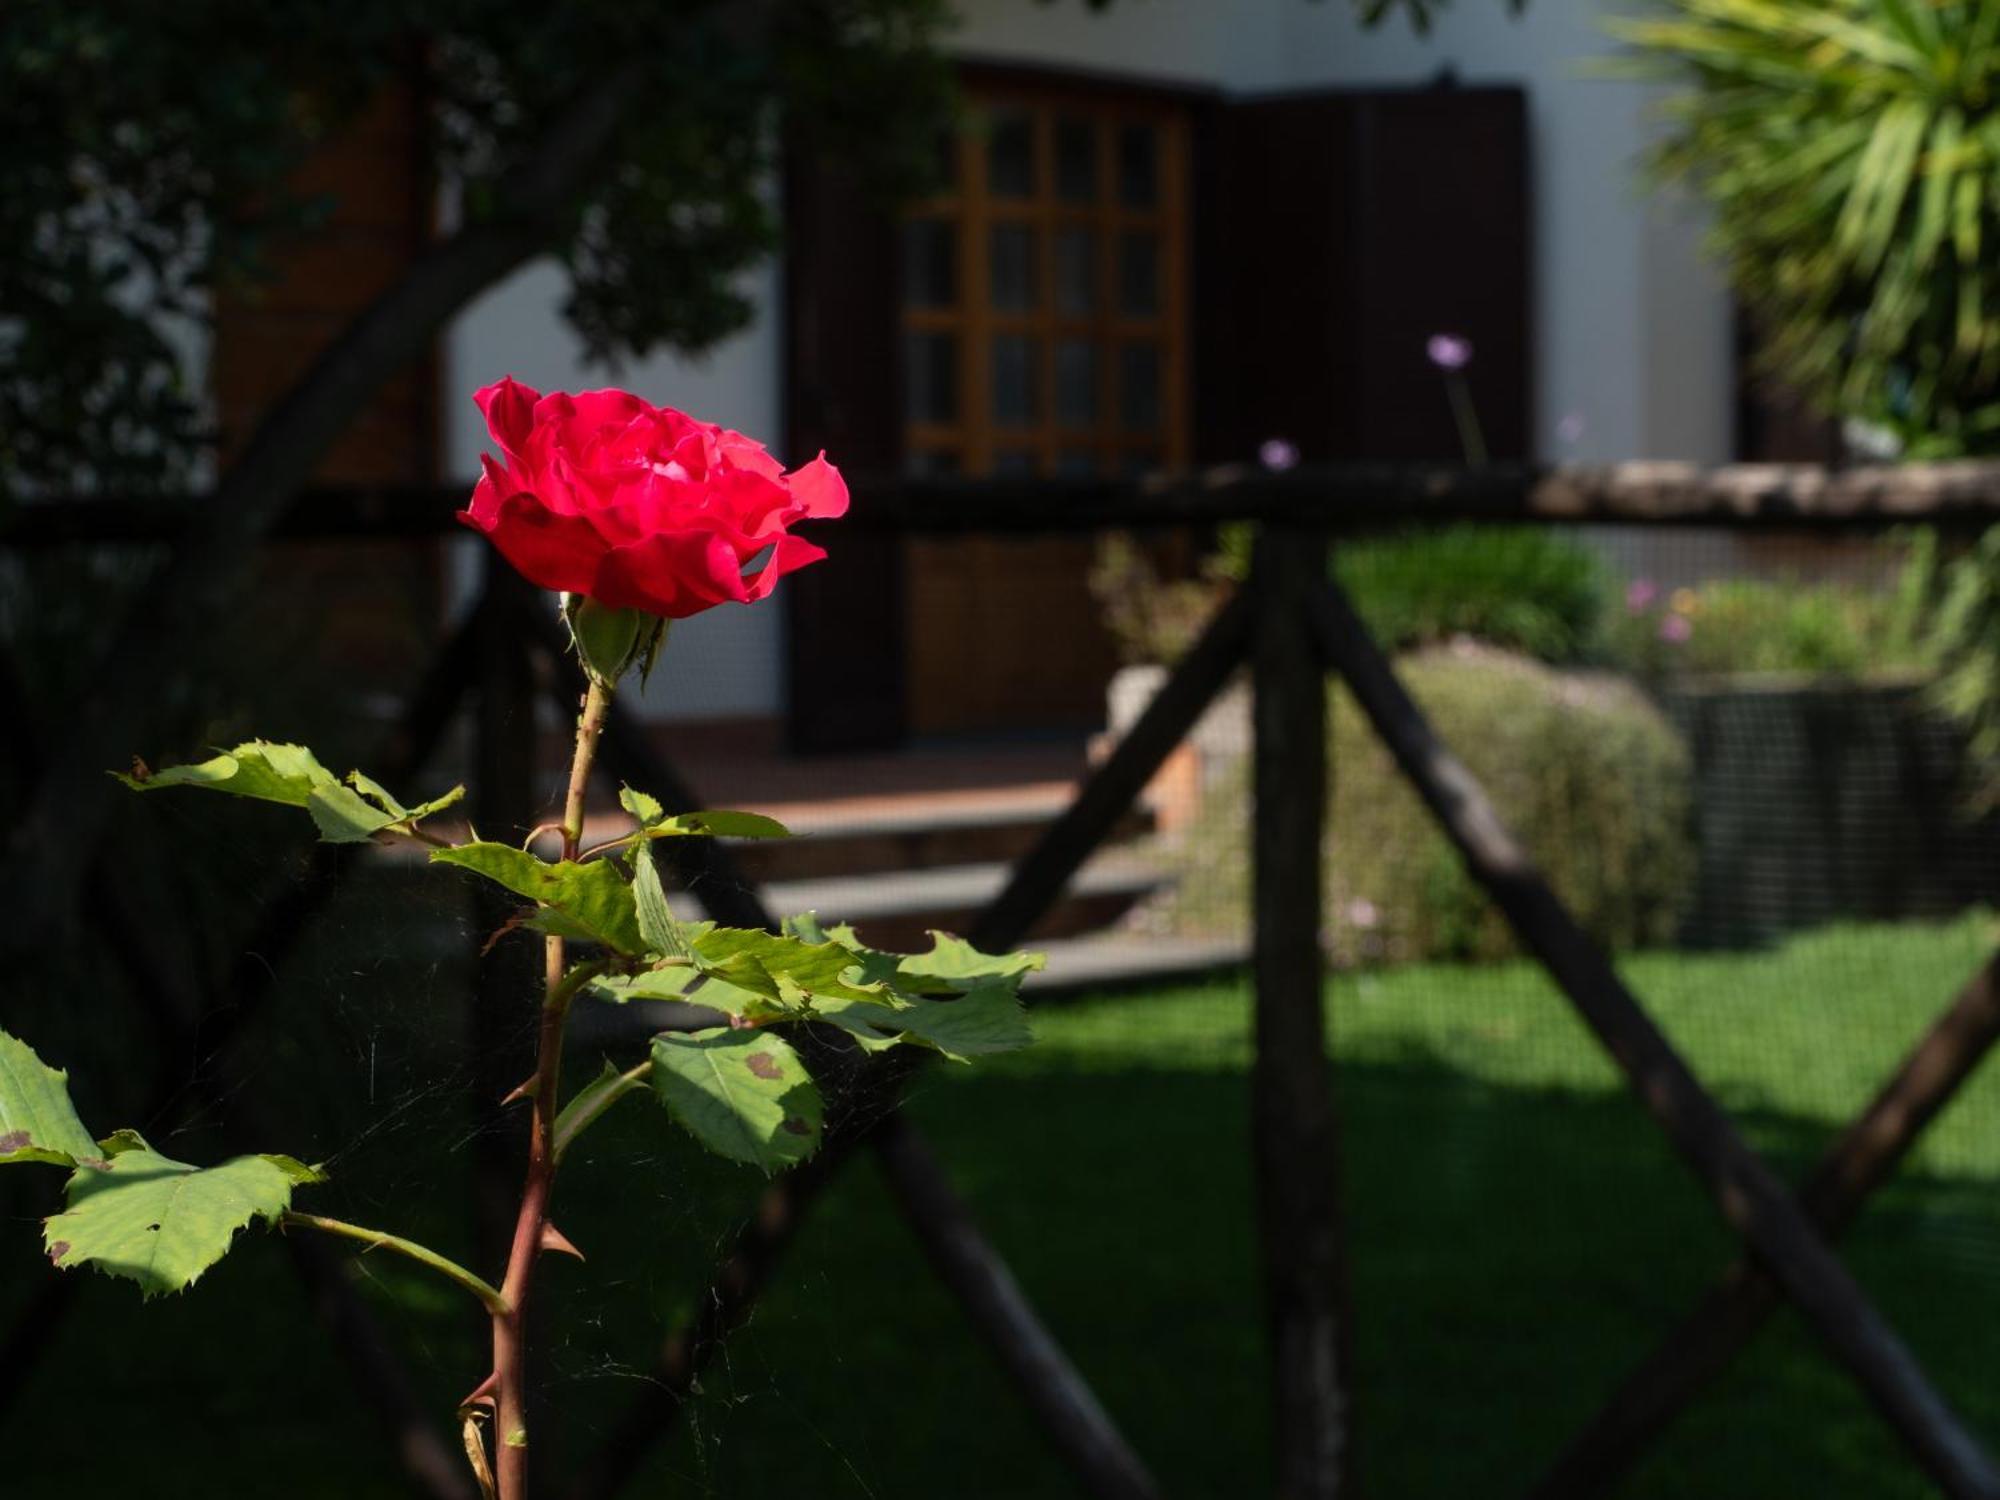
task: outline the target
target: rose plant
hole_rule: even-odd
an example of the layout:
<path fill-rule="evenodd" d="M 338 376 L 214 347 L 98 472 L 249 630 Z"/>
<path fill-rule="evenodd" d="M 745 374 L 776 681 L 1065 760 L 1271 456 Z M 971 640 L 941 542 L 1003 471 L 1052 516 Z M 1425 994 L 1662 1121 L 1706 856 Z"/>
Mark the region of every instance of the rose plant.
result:
<path fill-rule="evenodd" d="M 653 849 L 664 838 L 785 836 L 775 821 L 746 812 L 670 812 L 643 790 L 620 791 L 630 829 L 589 849 L 582 846 L 586 788 L 616 687 L 628 673 L 649 671 L 673 618 L 767 597 L 782 576 L 825 555 L 787 528 L 845 513 L 847 488 L 824 454 L 788 473 L 755 440 L 617 390 L 543 396 L 508 378 L 477 393 L 503 461 L 488 460 L 461 521 L 480 531 L 527 579 L 557 592 L 587 679 L 553 861 L 511 844 L 439 831 L 463 789 L 411 806 L 357 770 L 339 777 L 303 746 L 251 740 L 199 763 L 154 770 L 137 761 L 121 779 L 139 791 L 193 787 L 303 809 L 325 842 L 405 841 L 524 900 L 518 922 L 543 934 L 545 965 L 535 1073 L 509 1097 L 529 1111 L 527 1161 L 511 1247 L 500 1277 L 491 1280 L 406 1237 L 294 1209 L 294 1194 L 325 1180 L 322 1170 L 289 1155 L 250 1155 L 203 1167 L 168 1158 L 131 1129 L 97 1137 L 77 1117 L 62 1074 L 19 1039 L 0 1031 L 0 1163 L 37 1163 L 68 1169 L 64 1208 L 44 1224 L 47 1255 L 58 1268 L 86 1265 L 136 1283 L 147 1298 L 191 1286 L 250 1224 L 320 1232 L 411 1258 L 476 1298 L 492 1320 L 492 1368 L 460 1404 L 468 1456 L 486 1496 L 519 1500 L 527 1494 L 526 1346 L 537 1263 L 546 1251 L 573 1252 L 549 1213 L 559 1164 L 594 1123 L 629 1094 L 649 1093 L 707 1149 L 772 1173 L 809 1158 L 822 1140 L 823 1101 L 794 1041 L 809 1028 L 840 1048 L 923 1047 L 957 1060 L 1024 1046 L 1030 1039 L 1017 992 L 1037 955 L 988 956 L 941 932 L 925 954 L 882 953 L 805 913 L 775 932 L 685 921 L 671 908 Z M 607 1061 L 600 1075 L 562 1096 L 564 1034 L 576 1005 L 695 999 L 727 1022 L 704 1030 L 656 1034 L 637 1061 Z"/>

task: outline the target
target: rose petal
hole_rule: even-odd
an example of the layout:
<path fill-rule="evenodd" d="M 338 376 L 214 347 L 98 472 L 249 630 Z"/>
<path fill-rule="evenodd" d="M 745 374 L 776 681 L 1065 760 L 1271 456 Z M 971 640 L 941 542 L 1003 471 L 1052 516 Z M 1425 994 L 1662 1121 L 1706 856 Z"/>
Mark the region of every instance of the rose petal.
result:
<path fill-rule="evenodd" d="M 723 460 L 734 468 L 745 470 L 767 479 L 778 480 L 783 477 L 783 468 L 768 452 L 762 444 L 740 433 L 725 429 L 717 438 L 717 447 Z"/>
<path fill-rule="evenodd" d="M 710 532 L 729 529 L 716 523 L 727 515 L 725 509 L 711 503 L 710 485 L 642 469 L 632 474 L 611 494 L 605 507 L 592 518 L 616 546 L 659 533 Z"/>
<path fill-rule="evenodd" d="M 553 590 L 576 592 L 588 591 L 607 548 L 602 538 L 585 519 L 549 511 L 532 493 L 518 492 L 504 496 L 488 521 L 479 519 L 474 511 L 460 512 L 460 518 L 480 529 L 518 572 L 539 586 Z"/>
<path fill-rule="evenodd" d="M 793 499 L 800 507 L 799 514 L 809 517 L 836 518 L 847 513 L 849 498 L 847 487 L 838 470 L 827 461 L 823 450 L 819 456 L 791 473 L 786 481 Z"/>
<path fill-rule="evenodd" d="M 593 581 L 585 591 L 601 603 L 616 608 L 633 608 L 669 618 L 683 618 L 722 602 L 747 602 L 749 596 L 735 549 L 721 536 L 699 530 L 654 534 L 627 546 L 615 548 L 604 556 Z"/>
<path fill-rule="evenodd" d="M 798 513 L 797 504 L 781 480 L 772 480 L 747 470 L 727 470 L 712 476 L 700 489 L 705 491 L 705 503 L 699 508 L 705 515 L 705 524 L 727 531 L 747 550 L 741 554 L 746 557 L 758 551 Z"/>
<path fill-rule="evenodd" d="M 790 534 L 778 538 L 765 565 L 746 580 L 750 600 L 758 600 L 768 597 L 782 576 L 826 557 L 825 550 L 812 543 Z"/>
<path fill-rule="evenodd" d="M 554 393 L 538 402 L 534 414 L 537 422 L 551 424 L 568 439 L 568 447 L 580 448 L 603 429 L 621 430 L 642 415 L 655 415 L 657 410 L 635 395 L 614 388 L 576 393 Z"/>
<path fill-rule="evenodd" d="M 669 477 L 699 481 L 710 477 L 713 442 L 713 435 L 697 430 L 687 430 L 669 440 L 665 429 L 655 429 L 654 448 L 647 457 L 657 470 L 668 471 Z"/>
<path fill-rule="evenodd" d="M 520 572 L 542 586 L 587 594 L 610 606 L 681 618 L 720 603 L 767 597 L 781 577 L 826 555 L 817 545 L 784 534 L 796 519 L 837 517 L 848 510 L 848 487 L 822 454 L 789 475 L 756 440 L 619 390 L 539 394 L 510 377 L 479 392 L 479 403 L 506 461 L 486 459 L 462 520 L 485 533 Z M 761 558 L 762 566 L 746 580 L 743 569 Z"/>
<path fill-rule="evenodd" d="M 488 455 L 481 454 L 482 475 L 476 484 L 467 509 L 458 513 L 462 520 L 483 530 L 491 526 L 503 497 L 516 491 L 503 468 Z"/>
<path fill-rule="evenodd" d="M 532 428 L 535 405 L 541 398 L 539 393 L 509 376 L 476 392 L 474 399 L 485 418 L 491 436 L 512 457 L 524 451 Z"/>

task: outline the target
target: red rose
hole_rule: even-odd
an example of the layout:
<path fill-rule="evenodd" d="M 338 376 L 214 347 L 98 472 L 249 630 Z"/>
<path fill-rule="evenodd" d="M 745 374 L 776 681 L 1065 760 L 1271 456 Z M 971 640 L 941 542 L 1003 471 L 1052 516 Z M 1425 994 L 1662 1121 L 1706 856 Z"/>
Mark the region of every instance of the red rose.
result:
<path fill-rule="evenodd" d="M 507 462 L 482 456 L 483 473 L 460 520 L 484 533 L 519 572 L 542 587 L 587 596 L 609 607 L 680 619 L 726 601 L 747 602 L 768 596 L 781 576 L 825 556 L 824 550 L 786 532 L 800 519 L 839 517 L 848 507 L 846 484 L 822 455 L 788 474 L 755 440 L 617 390 L 542 396 L 509 377 L 478 392 L 476 399 Z M 746 576 L 745 566 L 768 550 L 762 566 Z"/>

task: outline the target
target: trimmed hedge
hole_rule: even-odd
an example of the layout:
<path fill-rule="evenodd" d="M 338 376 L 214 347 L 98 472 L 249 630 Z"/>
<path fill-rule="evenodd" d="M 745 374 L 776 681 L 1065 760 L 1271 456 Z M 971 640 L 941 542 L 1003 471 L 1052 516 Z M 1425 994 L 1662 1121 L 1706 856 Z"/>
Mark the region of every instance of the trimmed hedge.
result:
<path fill-rule="evenodd" d="M 1565 672 L 1484 645 L 1462 643 L 1408 655 L 1399 662 L 1404 681 L 1439 732 L 1466 762 L 1569 907 L 1591 934 L 1613 950 L 1650 946 L 1670 941 L 1689 896 L 1695 863 L 1690 823 L 1691 766 L 1680 738 L 1644 694 L 1627 680 L 1605 674 Z M 1499 958 L 1517 951 L 1503 919 L 1483 896 L 1344 690 L 1332 693 L 1330 743 L 1331 804 L 1325 942 L 1337 961 L 1353 962 Z M 1168 909 L 1173 926 L 1188 931 L 1240 930 L 1249 915 L 1248 769 L 1245 765 L 1212 782 L 1199 815 L 1175 855 L 1182 879 Z"/>

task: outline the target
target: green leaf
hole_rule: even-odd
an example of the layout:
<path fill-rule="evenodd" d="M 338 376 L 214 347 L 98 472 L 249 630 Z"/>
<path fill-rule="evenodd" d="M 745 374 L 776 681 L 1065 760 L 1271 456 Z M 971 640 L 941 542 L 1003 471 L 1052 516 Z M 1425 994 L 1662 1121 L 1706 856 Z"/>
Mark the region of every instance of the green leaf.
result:
<path fill-rule="evenodd" d="M 689 942 L 679 922 L 672 913 L 658 873 L 650 844 L 641 842 L 634 854 L 634 874 L 632 883 L 639 932 L 649 951 L 669 956 L 687 956 L 690 952 Z"/>
<path fill-rule="evenodd" d="M 335 784 L 314 787 L 306 805 L 323 841 L 335 843 L 365 842 L 377 833 L 401 820 L 398 811 L 386 810 L 370 802 L 346 785 Z"/>
<path fill-rule="evenodd" d="M 756 1024 L 803 1018 L 799 1008 L 787 1006 L 762 993 L 749 990 L 704 973 L 692 964 L 668 965 L 634 975 L 606 975 L 593 980 L 583 993 L 598 1000 L 619 1005 L 634 1000 L 691 1001 Z"/>
<path fill-rule="evenodd" d="M 934 994 L 960 992 L 982 985 L 1011 980 L 1016 987 L 1026 974 L 1044 969 L 1045 956 L 1027 951 L 998 956 L 983 953 L 964 940 L 939 930 L 931 930 L 932 948 L 928 953 L 903 954 L 874 949 L 860 942 L 851 925 L 842 924 L 822 929 L 815 914 L 807 913 L 787 920 L 787 930 L 812 943 L 830 942 L 852 951 L 863 964 L 862 973 L 866 981 L 883 983 L 906 994 Z"/>
<path fill-rule="evenodd" d="M 0 1163 L 33 1162 L 67 1166 L 99 1158 L 100 1150 L 77 1116 L 66 1089 L 66 1073 L 43 1063 L 26 1043 L 0 1031 Z"/>
<path fill-rule="evenodd" d="M 775 934 L 762 929 L 715 927 L 692 940 L 696 962 L 703 972 L 794 1009 L 821 999 L 878 1000 L 885 994 L 883 983 L 861 980 L 859 954 L 833 941 L 812 943 L 788 934 Z"/>
<path fill-rule="evenodd" d="M 751 812 L 727 810 L 701 811 L 668 815 L 659 801 L 648 794 L 624 786 L 620 793 L 621 806 L 633 817 L 646 837 L 697 836 L 760 839 L 790 837 L 789 830 L 777 820 Z"/>
<path fill-rule="evenodd" d="M 144 791 L 180 786 L 196 786 L 290 806 L 307 807 L 314 788 L 337 785 L 339 780 L 304 745 L 250 741 L 203 762 L 151 771 L 140 765 L 133 774 L 117 776 L 127 786 Z"/>
<path fill-rule="evenodd" d="M 347 783 L 359 792 L 393 814 L 395 821 L 413 823 L 455 805 L 464 798 L 467 789 L 462 785 L 455 786 L 443 795 L 412 808 L 406 807 L 384 788 L 361 772 L 357 770 L 349 773 Z"/>
<path fill-rule="evenodd" d="M 138 1130 L 128 1127 L 117 1130 L 97 1143 L 103 1157 L 109 1159 L 130 1150 L 148 1151 L 152 1149 Z"/>
<path fill-rule="evenodd" d="M 819 1007 L 820 1014 L 865 1043 L 901 1039 L 927 1044 L 955 1061 L 1021 1049 L 1033 1043 L 1033 1034 L 1014 988 L 1002 983 L 985 983 L 951 1000 L 914 999 L 892 1006 L 864 1002 L 838 1001 Z"/>
<path fill-rule="evenodd" d="M 881 984 L 884 993 L 878 999 L 830 1000 L 815 1005 L 818 1016 L 841 1027 L 871 1049 L 900 1039 L 931 1046 L 955 1061 L 1029 1046 L 1034 1038 L 1017 994 L 1023 976 L 1044 967 L 1042 954 L 988 955 L 950 934 L 933 931 L 930 952 L 910 955 L 888 953 L 862 945 L 849 925 L 822 929 L 813 915 L 792 918 L 787 927 L 804 938 L 818 938 L 855 952 L 862 966 L 853 977 Z"/>
<path fill-rule="evenodd" d="M 591 980 L 582 993 L 609 1003 L 622 1004 L 634 1000 L 677 1000 L 686 998 L 690 987 L 700 983 L 703 977 L 698 969 L 687 964 L 665 966 L 631 975 L 604 975 Z"/>
<path fill-rule="evenodd" d="M 406 819 L 413 823 L 456 805 L 466 797 L 466 788 L 461 783 L 439 797 L 420 804 L 406 811 Z M 351 778 L 359 786 L 363 779 L 356 771 Z"/>
<path fill-rule="evenodd" d="M 1012 980 L 1016 988 L 1025 974 L 1042 970 L 1047 962 L 1042 954 L 1027 952 L 998 955 L 985 954 L 954 935 L 933 929 L 931 952 L 904 956 L 897 970 L 900 982 L 914 981 L 927 987 L 932 980 L 963 989 Z"/>
<path fill-rule="evenodd" d="M 324 841 L 336 843 L 363 842 L 393 825 L 409 824 L 458 802 L 465 794 L 462 786 L 415 808 L 407 808 L 377 783 L 357 770 L 343 780 L 324 767 L 307 747 L 253 740 L 201 763 L 151 771 L 140 765 L 133 774 L 117 778 L 138 791 L 189 785 L 307 809 Z"/>
<path fill-rule="evenodd" d="M 754 839 L 784 838 L 792 836 L 785 825 L 765 815 L 739 810 L 708 810 L 673 815 L 651 825 L 646 830 L 649 837 L 678 836 L 720 837 Z"/>
<path fill-rule="evenodd" d="M 432 851 L 430 859 L 470 870 L 542 905 L 534 924 L 557 935 L 595 942 L 624 954 L 639 956 L 648 950 L 639 928 L 633 888 L 610 860 L 550 863 L 509 845 L 479 841 Z"/>
<path fill-rule="evenodd" d="M 638 791 L 628 786 L 621 786 L 619 797 L 621 806 L 642 828 L 663 820 L 666 816 L 663 805 L 649 794 Z"/>
<path fill-rule="evenodd" d="M 768 1174 L 809 1157 L 821 1140 L 823 1113 L 820 1095 L 806 1069 L 788 1043 L 765 1029 L 719 1029 L 685 1035 L 665 1034 L 653 1038 L 653 1087 L 670 1112 L 706 1146 L 724 1157 L 762 1167 Z"/>
<path fill-rule="evenodd" d="M 186 1288 L 227 1252 L 237 1232 L 257 1218 L 271 1224 L 289 1207 L 294 1186 L 323 1180 L 319 1172 L 287 1156 L 244 1156 L 204 1170 L 137 1146 L 121 1151 L 100 1167 L 81 1166 L 68 1181 L 66 1210 L 45 1222 L 45 1244 L 51 1261 L 61 1269 L 84 1263 L 137 1283 L 148 1298 Z"/>

